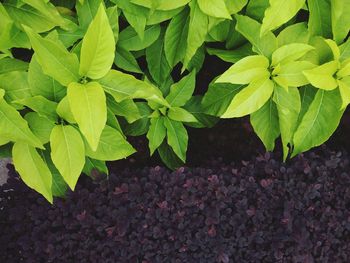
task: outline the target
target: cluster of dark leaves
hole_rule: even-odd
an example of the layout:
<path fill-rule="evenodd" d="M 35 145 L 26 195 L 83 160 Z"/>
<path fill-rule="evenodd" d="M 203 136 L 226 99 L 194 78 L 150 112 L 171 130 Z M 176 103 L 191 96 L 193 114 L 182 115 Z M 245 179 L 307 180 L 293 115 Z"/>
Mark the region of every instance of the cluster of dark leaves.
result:
<path fill-rule="evenodd" d="M 159 167 L 134 170 L 114 171 L 109 178 L 98 183 L 82 178 L 74 193 L 70 193 L 65 200 L 58 198 L 52 207 L 35 193 L 27 189 L 13 173 L 7 185 L 0 187 L 0 262 L 58 262 L 116 262 L 120 263 L 187 262 L 227 263 L 232 262 L 300 262 L 304 263 L 321 262 L 348 262 L 350 255 L 350 160 L 347 154 L 323 148 L 296 158 L 286 164 L 277 161 L 268 154 L 240 164 L 224 165 L 220 160 L 211 164 L 211 168 L 181 168 L 174 172 Z"/>

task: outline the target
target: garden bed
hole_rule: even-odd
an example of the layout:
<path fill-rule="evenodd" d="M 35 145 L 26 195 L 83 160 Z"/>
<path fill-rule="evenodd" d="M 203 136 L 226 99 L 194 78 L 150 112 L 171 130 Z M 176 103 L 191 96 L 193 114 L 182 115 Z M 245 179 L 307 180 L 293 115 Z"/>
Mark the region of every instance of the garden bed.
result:
<path fill-rule="evenodd" d="M 173 172 L 159 166 L 151 168 L 136 168 L 145 164 L 143 160 L 134 159 L 132 168 L 111 167 L 110 179 L 103 178 L 93 181 L 85 176 L 81 178 L 74 193 L 70 191 L 66 199 L 56 199 L 52 207 L 43 197 L 24 186 L 10 166 L 10 180 L 0 189 L 1 199 L 0 256 L 4 262 L 80 262 L 82 258 L 87 262 L 224 262 L 346 262 L 350 255 L 350 166 L 348 154 L 344 151 L 334 151 L 324 146 L 282 164 L 280 154 L 261 153 L 255 158 L 240 158 L 239 153 L 252 155 L 260 149 L 258 142 L 244 149 L 242 143 L 237 143 L 235 148 L 225 147 L 223 152 L 215 151 L 214 142 L 203 143 L 207 135 L 210 139 L 210 133 L 191 137 L 195 139 L 194 145 L 202 145 L 202 150 L 194 147 L 189 156 L 193 163 L 204 166 L 197 168 L 181 168 Z M 204 149 L 213 145 L 212 159 L 205 159 L 209 155 Z M 228 163 L 226 158 L 230 152 L 237 161 Z M 235 138 L 234 134 L 228 133 L 223 138 Z M 333 146 L 340 148 L 339 141 L 333 140 Z M 343 124 L 339 133 L 345 132 L 347 125 Z M 238 123 L 236 128 L 247 129 Z M 214 133 L 221 131 L 213 128 Z"/>

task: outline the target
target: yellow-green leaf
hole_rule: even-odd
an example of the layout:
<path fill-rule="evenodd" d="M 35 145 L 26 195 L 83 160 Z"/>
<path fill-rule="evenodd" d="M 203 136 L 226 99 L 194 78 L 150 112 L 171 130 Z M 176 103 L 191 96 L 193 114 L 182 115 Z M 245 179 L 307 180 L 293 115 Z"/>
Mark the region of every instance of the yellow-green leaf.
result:
<path fill-rule="evenodd" d="M 270 63 L 274 66 L 280 63 L 285 63 L 289 62 L 294 61 L 302 57 L 311 50 L 315 48 L 311 46 L 306 44 L 298 43 L 294 43 L 292 44 L 285 45 L 277 49 L 272 55 L 272 63 Z"/>
<path fill-rule="evenodd" d="M 62 43 L 58 43 L 50 39 L 43 38 L 31 29 L 26 27 L 26 31 L 36 55 L 37 60 L 41 66 L 44 73 L 50 76 L 66 87 L 70 83 L 79 80 L 79 63 L 78 59 L 76 55 L 67 51 L 64 47 Z"/>
<path fill-rule="evenodd" d="M 264 35 L 268 31 L 274 30 L 282 25 L 287 22 L 296 15 L 298 11 L 302 8 L 305 3 L 305 0 L 269 0 L 270 5 L 265 11 L 263 22 L 261 29 L 261 35 Z"/>
<path fill-rule="evenodd" d="M 91 148 L 90 145 L 86 145 L 86 155 L 94 159 L 98 160 L 109 161 L 113 161 L 125 158 L 129 156 L 135 152 L 135 149 L 129 144 L 121 133 L 115 129 L 105 125 L 97 148 L 94 152 Z"/>
<path fill-rule="evenodd" d="M 336 80 L 333 76 L 336 72 L 338 68 L 338 61 L 331 61 L 315 68 L 308 70 L 303 71 L 303 73 L 306 77 L 308 80 L 314 87 L 326 90 L 331 90 L 335 89 L 338 85 Z"/>
<path fill-rule="evenodd" d="M 106 98 L 104 91 L 100 84 L 96 82 L 90 82 L 86 84 L 72 83 L 68 86 L 67 92 L 70 108 L 73 114 L 74 118 L 77 122 L 80 130 L 88 142 L 91 147 L 95 152 L 99 143 L 100 137 L 103 130 L 106 124 L 107 117 L 107 113 Z"/>
<path fill-rule="evenodd" d="M 232 19 L 230 14 L 228 10 L 226 5 L 225 0 L 198 0 L 198 4 L 203 13 L 204 13 L 212 17 L 228 19 Z"/>
<path fill-rule="evenodd" d="M 265 56 L 259 55 L 255 55 L 253 56 L 249 56 L 244 58 L 240 60 L 232 66 L 217 79 L 215 83 L 222 83 L 243 84 L 247 84 L 257 79 L 268 78 L 270 74 L 267 69 L 269 65 L 269 60 Z"/>
<path fill-rule="evenodd" d="M 84 166 L 85 160 L 85 152 L 83 139 L 77 130 L 71 126 L 56 125 L 53 129 L 50 137 L 51 157 L 54 164 L 66 182 L 73 191 Z"/>
<path fill-rule="evenodd" d="M 51 203 L 53 203 L 53 199 L 51 187 L 52 181 L 52 175 L 49 169 L 35 148 L 23 142 L 16 142 L 13 147 L 12 152 L 12 156 L 15 168 L 19 173 L 21 178 L 28 186 L 41 194 Z"/>
<path fill-rule="evenodd" d="M 97 79 L 101 78 L 108 73 L 112 65 L 114 60 L 115 50 L 115 44 L 114 35 L 104 8 L 103 4 L 101 4 L 98 10 L 83 39 L 81 50 L 80 63 L 80 67 L 79 72 L 81 76 L 86 76 L 92 79 Z"/>
<path fill-rule="evenodd" d="M 221 117 L 224 118 L 228 118 L 241 117 L 252 113 L 260 109 L 267 101 L 271 96 L 273 92 L 274 84 L 268 77 L 263 79 L 259 79 L 252 82 L 245 88 L 238 93 L 233 99 L 226 111 Z"/>

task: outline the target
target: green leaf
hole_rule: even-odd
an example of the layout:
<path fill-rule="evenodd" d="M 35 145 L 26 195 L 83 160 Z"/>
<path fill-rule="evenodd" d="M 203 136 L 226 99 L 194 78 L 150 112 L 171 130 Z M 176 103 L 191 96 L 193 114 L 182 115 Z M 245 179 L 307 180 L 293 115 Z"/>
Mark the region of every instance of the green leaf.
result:
<path fill-rule="evenodd" d="M 230 14 L 234 14 L 239 12 L 240 11 L 247 5 L 248 1 L 249 0 L 239 0 L 233 1 L 229 0 L 225 0 L 226 5 L 228 10 Z"/>
<path fill-rule="evenodd" d="M 334 40 L 339 44 L 343 42 L 343 41 L 347 36 L 349 32 L 350 28 L 350 14 L 349 12 L 350 0 L 331 0 L 331 11 L 332 29 Z"/>
<path fill-rule="evenodd" d="M 143 81 L 137 79 L 131 75 L 120 72 L 115 70 L 111 70 L 106 76 L 99 80 L 99 82 L 107 93 L 111 94 L 117 102 L 121 102 L 121 101 L 126 99 L 141 98 L 148 100 L 154 101 L 163 105 L 168 103 L 164 99 L 161 92 L 155 87 Z"/>
<path fill-rule="evenodd" d="M 114 62 L 118 67 L 126 71 L 143 74 L 141 73 L 143 73 L 139 66 L 137 61 L 133 55 L 132 54 L 132 53 L 120 47 L 117 47 L 116 53 L 115 57 Z"/>
<path fill-rule="evenodd" d="M 129 99 L 124 100 L 118 103 L 116 102 L 112 96 L 108 95 L 107 98 L 107 103 L 108 107 L 113 113 L 113 114 L 124 117 L 128 122 L 129 123 L 131 123 L 141 118 L 141 116 L 138 108 L 136 104 L 133 100 Z"/>
<path fill-rule="evenodd" d="M 184 162 L 186 161 L 186 154 L 188 142 L 188 136 L 187 131 L 181 122 L 174 121 L 169 119 L 170 118 L 165 118 L 164 123 L 165 126 L 167 131 L 167 141 L 169 146 L 171 146 L 176 155 Z"/>
<path fill-rule="evenodd" d="M 83 39 L 82 43 L 80 59 L 80 67 L 79 72 L 81 76 L 86 76 L 92 79 L 97 79 L 101 78 L 107 74 L 113 64 L 115 52 L 115 44 L 114 35 L 109 22 L 108 18 L 104 9 L 103 5 L 101 4 L 95 17 L 89 27 Z"/>
<path fill-rule="evenodd" d="M 49 169 L 38 153 L 35 148 L 23 142 L 16 142 L 13 147 L 12 152 L 12 156 L 14 165 L 24 183 L 33 189 L 41 194 L 51 203 L 53 203 L 53 199 L 51 187 L 52 181 L 52 175 Z"/>
<path fill-rule="evenodd" d="M 195 85 L 195 81 L 196 73 L 197 72 L 193 71 L 191 73 L 183 78 L 177 83 L 173 84 L 170 89 L 170 92 L 166 98 L 166 99 L 171 106 L 176 107 L 180 107 L 185 105 L 186 103 L 191 97 L 194 91 Z"/>
<path fill-rule="evenodd" d="M 285 161 L 289 153 L 288 144 L 292 145 L 292 140 L 293 136 L 298 124 L 298 119 L 301 108 L 301 100 L 300 95 L 298 89 L 294 88 L 285 89 L 276 85 L 274 91 L 274 96 L 273 100 L 277 105 L 280 129 L 281 133 L 283 149 L 283 158 Z"/>
<path fill-rule="evenodd" d="M 232 19 L 224 0 L 198 0 L 198 4 L 203 13 L 204 13 L 210 16 L 218 18 L 231 19 Z"/>
<path fill-rule="evenodd" d="M 40 154 L 50 171 L 52 175 L 52 183 L 51 187 L 53 196 L 62 197 L 64 197 L 67 191 L 68 187 L 63 178 L 53 163 L 50 156 L 50 150 L 51 150 L 48 145 L 45 151 L 40 150 Z"/>
<path fill-rule="evenodd" d="M 180 7 L 176 9 L 163 11 L 164 10 L 155 10 L 152 12 L 150 12 L 147 21 L 147 25 L 152 25 L 159 24 L 163 22 L 171 19 L 174 17 L 183 10 L 187 8 L 185 7 Z M 151 9 L 150 11 L 152 11 Z"/>
<path fill-rule="evenodd" d="M 56 111 L 57 105 L 57 103 L 51 101 L 41 96 L 32 96 L 34 97 L 30 97 L 23 99 L 14 101 L 13 103 L 23 105 L 31 109 L 39 114 L 40 116 L 45 117 L 54 121 L 56 121 L 58 116 L 57 115 Z"/>
<path fill-rule="evenodd" d="M 84 166 L 85 160 L 85 156 L 84 143 L 82 138 L 78 131 L 71 126 L 56 125 L 53 129 L 50 137 L 51 157 L 54 164 L 70 188 L 74 190 L 76 184 Z"/>
<path fill-rule="evenodd" d="M 85 165 L 83 169 L 83 172 L 87 175 L 91 177 L 93 172 L 96 171 L 103 173 L 108 175 L 109 173 L 108 168 L 105 161 L 103 161 L 92 159 L 88 157 L 86 157 L 86 160 Z"/>
<path fill-rule="evenodd" d="M 190 113 L 186 110 L 182 108 L 176 107 L 172 107 L 168 109 L 168 114 L 167 116 L 171 119 L 175 121 L 184 122 L 198 122 L 198 120 Z"/>
<path fill-rule="evenodd" d="M 29 65 L 28 75 L 28 79 L 30 90 L 33 95 L 39 95 L 43 96 L 48 99 L 58 102 L 66 95 L 66 91 L 65 87 L 51 77 L 44 74 L 44 73 L 39 63 L 37 62 L 36 55 L 34 54 Z"/>
<path fill-rule="evenodd" d="M 330 0 L 308 0 L 309 16 L 308 28 L 311 36 L 322 36 L 326 38 L 331 38 L 332 36 L 331 17 L 331 7 Z"/>
<path fill-rule="evenodd" d="M 43 148 L 43 147 L 39 139 L 33 134 L 29 128 L 27 123 L 15 109 L 6 103 L 5 99 L 0 99 L 0 136 L 5 137 L 12 141 L 17 142 L 24 142 L 31 146 L 39 148 Z"/>
<path fill-rule="evenodd" d="M 149 142 L 149 144 L 150 154 L 153 155 L 154 151 L 161 145 L 164 140 L 166 136 L 166 128 L 164 124 L 164 117 L 161 117 L 157 118 L 151 118 L 150 122 L 150 126 L 148 131 L 147 134 L 147 138 Z"/>
<path fill-rule="evenodd" d="M 246 10 L 246 15 L 260 22 L 263 20 L 265 11 L 270 5 L 269 2 L 269 0 L 256 0 L 252 1 L 249 1 Z M 261 31 L 256 31 L 259 32 Z"/>
<path fill-rule="evenodd" d="M 278 44 L 277 43 L 277 39 L 272 32 L 267 32 L 262 36 L 258 36 L 260 35 L 256 33 L 261 31 L 261 25 L 256 21 L 246 16 L 239 15 L 235 15 L 237 22 L 236 26 L 236 30 L 240 33 L 253 45 L 254 49 L 257 53 L 265 56 L 268 58 L 270 58 L 272 54 L 277 48 Z"/>
<path fill-rule="evenodd" d="M 255 112 L 251 114 L 250 120 L 255 132 L 259 137 L 268 151 L 272 151 L 275 146 L 275 141 L 280 134 L 278 115 L 276 104 L 270 98 L 260 109 Z"/>
<path fill-rule="evenodd" d="M 190 17 L 189 14 L 188 9 L 184 9 L 184 10 L 174 17 L 170 22 L 166 30 L 164 41 L 164 45 L 165 55 L 170 66 L 170 67 L 174 67 L 178 63 L 184 59 L 186 53 L 187 43 L 187 39 L 189 27 L 189 21 Z"/>
<path fill-rule="evenodd" d="M 151 9 L 164 10 L 169 10 L 176 9 L 180 7 L 184 6 L 192 0 L 176 0 L 178 1 L 168 0 L 157 1 L 147 0 L 131 0 L 132 3 L 139 5 L 144 6 Z"/>
<path fill-rule="evenodd" d="M 17 23 L 32 28 L 36 33 L 46 32 L 57 26 L 63 26 L 62 22 L 65 20 L 60 19 L 58 20 L 52 17 L 52 15 L 44 14 L 38 10 L 37 10 L 31 6 L 27 5 L 17 6 L 13 3 L 7 2 L 3 4 L 6 10 L 12 19 Z"/>
<path fill-rule="evenodd" d="M 182 166 L 183 165 L 183 161 L 179 159 L 170 146 L 165 142 L 164 141 L 158 149 L 158 152 L 161 159 L 167 167 L 173 170 Z"/>
<path fill-rule="evenodd" d="M 81 1 L 77 1 L 75 7 L 77 11 L 78 19 L 80 27 L 86 30 L 93 20 L 100 6 L 102 1 L 100 0 L 84 0 L 82 4 Z"/>
<path fill-rule="evenodd" d="M 301 108 L 298 120 L 298 127 L 301 122 L 302 119 L 308 110 L 315 97 L 317 93 L 318 89 L 317 89 L 310 85 L 308 85 L 300 88 L 301 102 Z"/>
<path fill-rule="evenodd" d="M 0 59 L 0 74 L 9 73 L 7 72 L 16 71 L 26 71 L 28 68 L 28 63 L 21 60 L 16 59 L 12 58 L 4 58 Z"/>
<path fill-rule="evenodd" d="M 146 49 L 146 57 L 148 68 L 149 71 L 154 81 L 159 85 L 160 85 L 166 81 L 166 80 L 169 76 L 171 72 L 171 68 L 169 65 L 165 55 L 164 48 L 164 34 L 161 34 L 157 41 L 155 42 L 150 46 Z"/>
<path fill-rule="evenodd" d="M 152 110 L 148 105 L 146 102 L 137 102 L 136 105 L 137 105 L 140 116 L 140 118 L 134 122 L 130 124 L 127 124 L 122 122 L 122 127 L 123 131 L 126 135 L 135 136 L 140 136 L 147 133 L 149 129 L 149 119 L 152 112 Z M 123 121 L 123 119 L 120 120 Z"/>
<path fill-rule="evenodd" d="M 202 101 L 203 97 L 198 95 L 196 96 L 192 96 L 191 98 L 186 104 L 183 108 L 187 110 L 190 113 L 196 118 L 198 122 L 194 123 L 186 123 L 186 125 L 191 127 L 198 128 L 202 128 L 206 127 L 210 128 L 215 126 L 214 125 L 220 120 L 216 116 L 212 116 L 205 112 L 205 110 L 202 105 Z"/>
<path fill-rule="evenodd" d="M 27 35 L 29 36 L 31 43 L 36 55 L 37 60 L 41 66 L 44 73 L 50 76 L 56 80 L 64 86 L 67 86 L 69 83 L 74 82 L 79 80 L 79 63 L 78 59 L 76 55 L 68 52 L 62 44 L 49 39 L 45 39 L 30 29 L 26 28 Z"/>
<path fill-rule="evenodd" d="M 261 29 L 261 35 L 263 35 L 267 32 L 275 29 L 287 22 L 296 15 L 298 11 L 302 8 L 305 3 L 305 0 L 292 0 L 294 1 L 286 0 L 269 0 L 270 6 L 266 9 Z"/>
<path fill-rule="evenodd" d="M 50 135 L 53 128 L 55 126 L 53 121 L 51 121 L 48 119 L 39 115 L 38 113 L 34 112 L 29 112 L 24 117 L 33 133 L 41 142 L 43 144 L 47 144 L 50 140 Z"/>
<path fill-rule="evenodd" d="M 338 80 L 339 90 L 341 95 L 342 101 L 342 107 L 340 108 L 345 109 L 350 103 L 350 77 L 348 83 L 344 82 L 345 81 Z"/>
<path fill-rule="evenodd" d="M 0 75 L 0 87 L 6 92 L 5 97 L 7 101 L 11 102 L 15 100 L 27 98 L 31 96 L 31 93 L 27 79 L 28 77 L 28 73 L 23 71 L 12 71 L 14 72 L 10 72 L 3 74 Z"/>
<path fill-rule="evenodd" d="M 215 80 L 209 84 L 208 90 L 205 94 L 202 101 L 202 108 L 204 109 L 205 113 L 216 116 L 220 116 L 226 111 L 232 100 L 237 93 L 243 89 L 243 85 L 238 85 L 227 83 L 215 83 Z"/>
<path fill-rule="evenodd" d="M 347 60 L 345 59 L 350 58 L 350 39 L 348 39 L 345 43 L 340 46 L 340 56 L 339 60 L 342 61 Z"/>
<path fill-rule="evenodd" d="M 311 46 L 306 44 L 298 43 L 294 43 L 292 44 L 284 45 L 273 52 L 272 57 L 272 61 L 271 65 L 275 66 L 276 65 L 285 63 L 297 60 L 302 57 L 309 52 L 309 51 L 314 49 L 315 48 Z"/>
<path fill-rule="evenodd" d="M 341 62 L 341 66 L 336 75 L 337 77 L 341 79 L 342 78 L 346 78 L 344 77 L 350 76 L 350 58 L 346 60 L 342 63 Z"/>
<path fill-rule="evenodd" d="M 118 131 L 106 125 L 101 135 L 101 138 L 98 145 L 96 152 L 92 150 L 89 144 L 86 144 L 86 155 L 94 159 L 106 161 L 113 161 L 122 159 L 127 157 L 135 152 L 135 149 L 127 142 L 122 134 Z"/>
<path fill-rule="evenodd" d="M 62 17 L 57 9 L 57 7 L 52 4 L 48 1 L 36 0 L 20 0 L 23 2 L 34 8 L 38 11 L 39 11 L 41 16 L 46 18 L 55 23 L 66 30 L 69 30 L 70 26 L 69 28 L 70 21 L 65 19 Z"/>
<path fill-rule="evenodd" d="M 190 61 L 197 51 L 204 43 L 208 32 L 208 22 L 209 24 L 208 18 L 200 9 L 198 5 L 197 0 L 193 0 L 190 4 L 190 17 L 188 33 L 187 42 L 187 47 L 185 57 L 183 63 L 183 70 L 187 67 Z"/>
<path fill-rule="evenodd" d="M 241 117 L 252 113 L 256 111 L 262 107 L 268 100 L 271 96 L 273 92 L 274 84 L 269 78 L 263 79 L 256 80 L 252 82 L 235 96 L 226 111 L 221 117 L 224 118 L 228 118 Z"/>
<path fill-rule="evenodd" d="M 340 110 L 342 101 L 338 90 L 331 91 L 319 90 L 316 95 L 308 110 L 304 116 L 294 135 L 293 141 L 294 143 L 294 149 L 292 157 L 313 147 L 318 146 L 325 142 L 337 128 L 344 110 Z"/>
<path fill-rule="evenodd" d="M 74 118 L 77 122 L 80 130 L 86 139 L 93 150 L 97 149 L 101 134 L 106 124 L 107 117 L 107 113 L 106 98 L 103 89 L 99 83 L 95 82 L 90 82 L 86 84 L 72 83 L 68 87 L 67 92 L 70 108 L 73 114 Z"/>
<path fill-rule="evenodd" d="M 316 67 L 317 66 L 307 61 L 294 61 L 286 64 L 280 65 L 279 69 L 273 71 L 273 75 L 276 74 L 276 76 L 273 76 L 273 80 L 279 84 L 281 86 L 285 88 L 288 87 L 300 87 L 309 84 L 309 82 L 303 73 L 304 70 L 308 70 L 312 69 Z"/>
<path fill-rule="evenodd" d="M 252 55 L 253 54 L 251 50 L 251 48 L 252 48 L 250 44 L 247 44 L 243 46 L 234 50 L 226 50 L 211 48 L 206 48 L 208 54 L 210 55 L 214 55 L 218 57 L 222 60 L 226 62 L 235 63 L 244 58 Z"/>
<path fill-rule="evenodd" d="M 309 33 L 307 28 L 307 24 L 305 22 L 301 22 L 301 23 L 292 24 L 281 31 L 277 37 L 279 47 L 290 44 L 296 43 L 300 43 L 307 44 L 309 40 Z"/>
<path fill-rule="evenodd" d="M 57 107 L 56 111 L 59 116 L 68 122 L 74 124 L 72 123 L 76 123 L 76 121 L 71 110 L 69 103 L 68 97 L 66 95 L 59 103 L 57 106 Z"/>
<path fill-rule="evenodd" d="M 144 13 L 135 14 L 125 9 L 123 9 L 123 13 L 125 17 L 128 22 L 134 29 L 137 33 L 140 39 L 142 40 L 144 36 L 144 33 L 146 25 L 148 13 L 148 10 Z"/>
<path fill-rule="evenodd" d="M 151 26 L 146 28 L 144 34 L 144 38 L 141 40 L 136 32 L 132 27 L 128 27 L 123 30 L 119 35 L 118 47 L 121 47 L 126 50 L 131 51 L 135 51 L 142 50 L 148 47 L 154 43 L 158 38 L 160 34 L 160 27 L 157 23 L 157 25 Z"/>
<path fill-rule="evenodd" d="M 314 87 L 326 90 L 331 90 L 336 89 L 338 85 L 336 80 L 333 76 L 336 72 L 338 68 L 338 61 L 331 61 L 315 68 L 308 70 L 303 71 L 303 73 L 308 80 Z"/>
<path fill-rule="evenodd" d="M 247 84 L 257 79 L 267 78 L 271 75 L 267 69 L 269 66 L 269 60 L 265 56 L 259 55 L 255 55 L 253 56 L 249 56 L 242 59 L 233 65 L 216 80 L 216 83 L 220 83 L 243 84 Z"/>

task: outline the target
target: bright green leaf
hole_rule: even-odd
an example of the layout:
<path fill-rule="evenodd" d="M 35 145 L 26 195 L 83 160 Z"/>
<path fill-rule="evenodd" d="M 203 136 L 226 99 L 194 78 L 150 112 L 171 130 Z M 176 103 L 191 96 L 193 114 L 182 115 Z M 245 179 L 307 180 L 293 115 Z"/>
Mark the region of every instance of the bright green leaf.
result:
<path fill-rule="evenodd" d="M 71 126 L 56 125 L 53 129 L 50 137 L 51 157 L 54 164 L 63 177 L 66 182 L 73 191 L 84 166 L 85 160 L 85 152 L 83 139 L 77 130 Z"/>
<path fill-rule="evenodd" d="M 249 56 L 242 59 L 233 65 L 216 80 L 216 83 L 220 83 L 243 84 L 247 84 L 257 79 L 267 78 L 271 75 L 267 69 L 269 65 L 269 61 L 266 57 L 259 55 L 255 55 L 253 56 Z"/>
<path fill-rule="evenodd" d="M 302 57 L 311 50 L 315 48 L 311 46 L 306 44 L 298 43 L 294 43 L 292 44 L 284 45 L 273 52 L 272 57 L 272 63 L 271 63 L 273 66 L 281 63 L 281 64 L 297 60 Z"/>
<path fill-rule="evenodd" d="M 169 146 L 171 146 L 174 151 L 179 158 L 184 162 L 186 161 L 186 154 L 188 142 L 188 136 L 187 131 L 181 122 L 174 121 L 169 119 L 170 118 L 165 118 L 164 124 L 167 130 L 167 141 Z"/>
<path fill-rule="evenodd" d="M 272 151 L 275 146 L 275 141 L 280 134 L 278 114 L 276 105 L 271 98 L 260 109 L 255 112 L 251 114 L 250 120 L 255 132 L 256 132 L 259 137 L 268 151 Z"/>
<path fill-rule="evenodd" d="M 263 79 L 256 80 L 252 82 L 235 96 L 226 111 L 221 117 L 224 118 L 228 118 L 241 117 L 252 113 L 260 109 L 268 100 L 271 96 L 273 92 L 274 84 L 269 78 Z"/>
<path fill-rule="evenodd" d="M 198 122 L 198 120 L 190 113 L 186 110 L 182 108 L 176 107 L 172 107 L 168 109 L 168 114 L 167 116 L 171 119 L 175 121 L 184 122 Z"/>
<path fill-rule="evenodd" d="M 269 0 L 270 6 L 266 9 L 261 29 L 261 35 L 264 35 L 268 31 L 274 30 L 282 25 L 287 22 L 296 15 L 298 11 L 302 8 L 305 3 L 305 0 Z"/>
<path fill-rule="evenodd" d="M 68 52 L 64 47 L 63 44 L 61 44 L 49 39 L 45 39 L 30 29 L 26 27 L 26 31 L 30 39 L 31 43 L 36 55 L 37 60 L 41 66 L 44 73 L 50 76 L 65 86 L 72 82 L 79 81 L 79 63 L 78 59 L 76 55 Z"/>
<path fill-rule="evenodd" d="M 177 83 L 173 84 L 170 89 L 170 92 L 166 98 L 166 99 L 170 105 L 176 107 L 180 107 L 186 104 L 186 103 L 191 97 L 193 93 L 195 86 L 195 81 L 196 73 L 197 72 L 193 71 L 191 73 L 183 78 Z"/>
<path fill-rule="evenodd" d="M 218 18 L 231 19 L 232 19 L 224 0 L 198 0 L 198 4 L 203 13 L 204 13 L 210 16 Z"/>
<path fill-rule="evenodd" d="M 106 98 L 103 89 L 99 83 L 95 82 L 90 82 L 86 84 L 72 83 L 68 87 L 67 94 L 71 111 L 72 111 L 74 118 L 77 122 L 80 130 L 86 139 L 93 150 L 96 150 L 99 143 L 100 137 L 103 130 L 105 126 L 107 118 L 107 113 Z"/>
<path fill-rule="evenodd" d="M 319 90 L 316 95 L 308 110 L 302 119 L 300 124 L 295 132 L 293 140 L 294 144 L 294 150 L 292 156 L 294 156 L 300 153 L 308 150 L 313 147 L 319 146 L 327 140 L 337 128 L 344 111 L 340 109 L 342 104 L 341 98 L 338 90 L 329 91 Z"/>
<path fill-rule="evenodd" d="M 303 71 L 303 73 L 308 80 L 314 87 L 326 90 L 331 90 L 335 89 L 338 85 L 336 80 L 333 76 L 336 72 L 338 68 L 338 62 L 336 61 L 331 61 L 315 68 L 308 70 Z"/>
<path fill-rule="evenodd" d="M 41 142 L 43 144 L 44 144 L 48 143 L 50 139 L 50 135 L 53 128 L 55 126 L 53 121 L 51 121 L 48 119 L 39 115 L 38 113 L 34 112 L 29 112 L 24 117 L 33 133 Z"/>
<path fill-rule="evenodd" d="M 115 44 L 114 35 L 104 8 L 102 3 L 99 8 L 97 13 L 92 22 L 89 26 L 87 31 L 83 39 L 81 50 L 80 61 L 80 67 L 79 72 L 81 76 L 86 76 L 92 79 L 98 79 L 102 77 L 107 74 L 113 64 L 115 52 Z"/>
<path fill-rule="evenodd" d="M 24 183 L 41 194 L 51 203 L 53 203 L 52 191 L 51 189 L 52 179 L 52 175 L 49 169 L 35 148 L 25 143 L 21 142 L 16 142 L 13 147 L 12 152 L 12 156 L 15 169 L 19 172 L 20 176 Z"/>
<path fill-rule="evenodd" d="M 151 118 L 150 122 L 150 126 L 147 134 L 147 138 L 149 142 L 149 144 L 150 154 L 153 155 L 154 151 L 161 145 L 163 141 L 166 136 L 166 128 L 164 125 L 164 119 L 165 118 L 162 117 L 158 118 Z"/>
<path fill-rule="evenodd" d="M 41 148 L 43 147 L 39 139 L 33 134 L 29 128 L 27 123 L 15 109 L 6 103 L 5 99 L 0 99 L 0 135 L 7 138 L 12 141 L 17 142 L 24 142 L 31 146 Z"/>
<path fill-rule="evenodd" d="M 298 89 L 294 88 L 285 89 L 276 85 L 274 91 L 274 97 L 273 99 L 277 106 L 279 120 L 279 124 L 281 133 L 283 149 L 283 158 L 285 161 L 289 153 L 288 144 L 292 145 L 292 139 L 295 131 L 297 127 L 299 114 L 301 109 L 301 100 L 300 95 Z"/>
<path fill-rule="evenodd" d="M 101 137 L 96 151 L 92 150 L 89 144 L 86 144 L 86 155 L 94 159 L 106 161 L 113 161 L 125 158 L 129 156 L 135 152 L 135 149 L 127 142 L 122 134 L 118 131 L 106 125 L 101 135 Z"/>
<path fill-rule="evenodd" d="M 184 9 L 184 10 L 173 18 L 170 22 L 165 33 L 164 44 L 165 55 L 168 61 L 170 66 L 173 67 L 185 57 L 187 44 L 187 40 L 189 25 L 189 21 L 190 17 L 189 14 L 188 9 Z"/>

